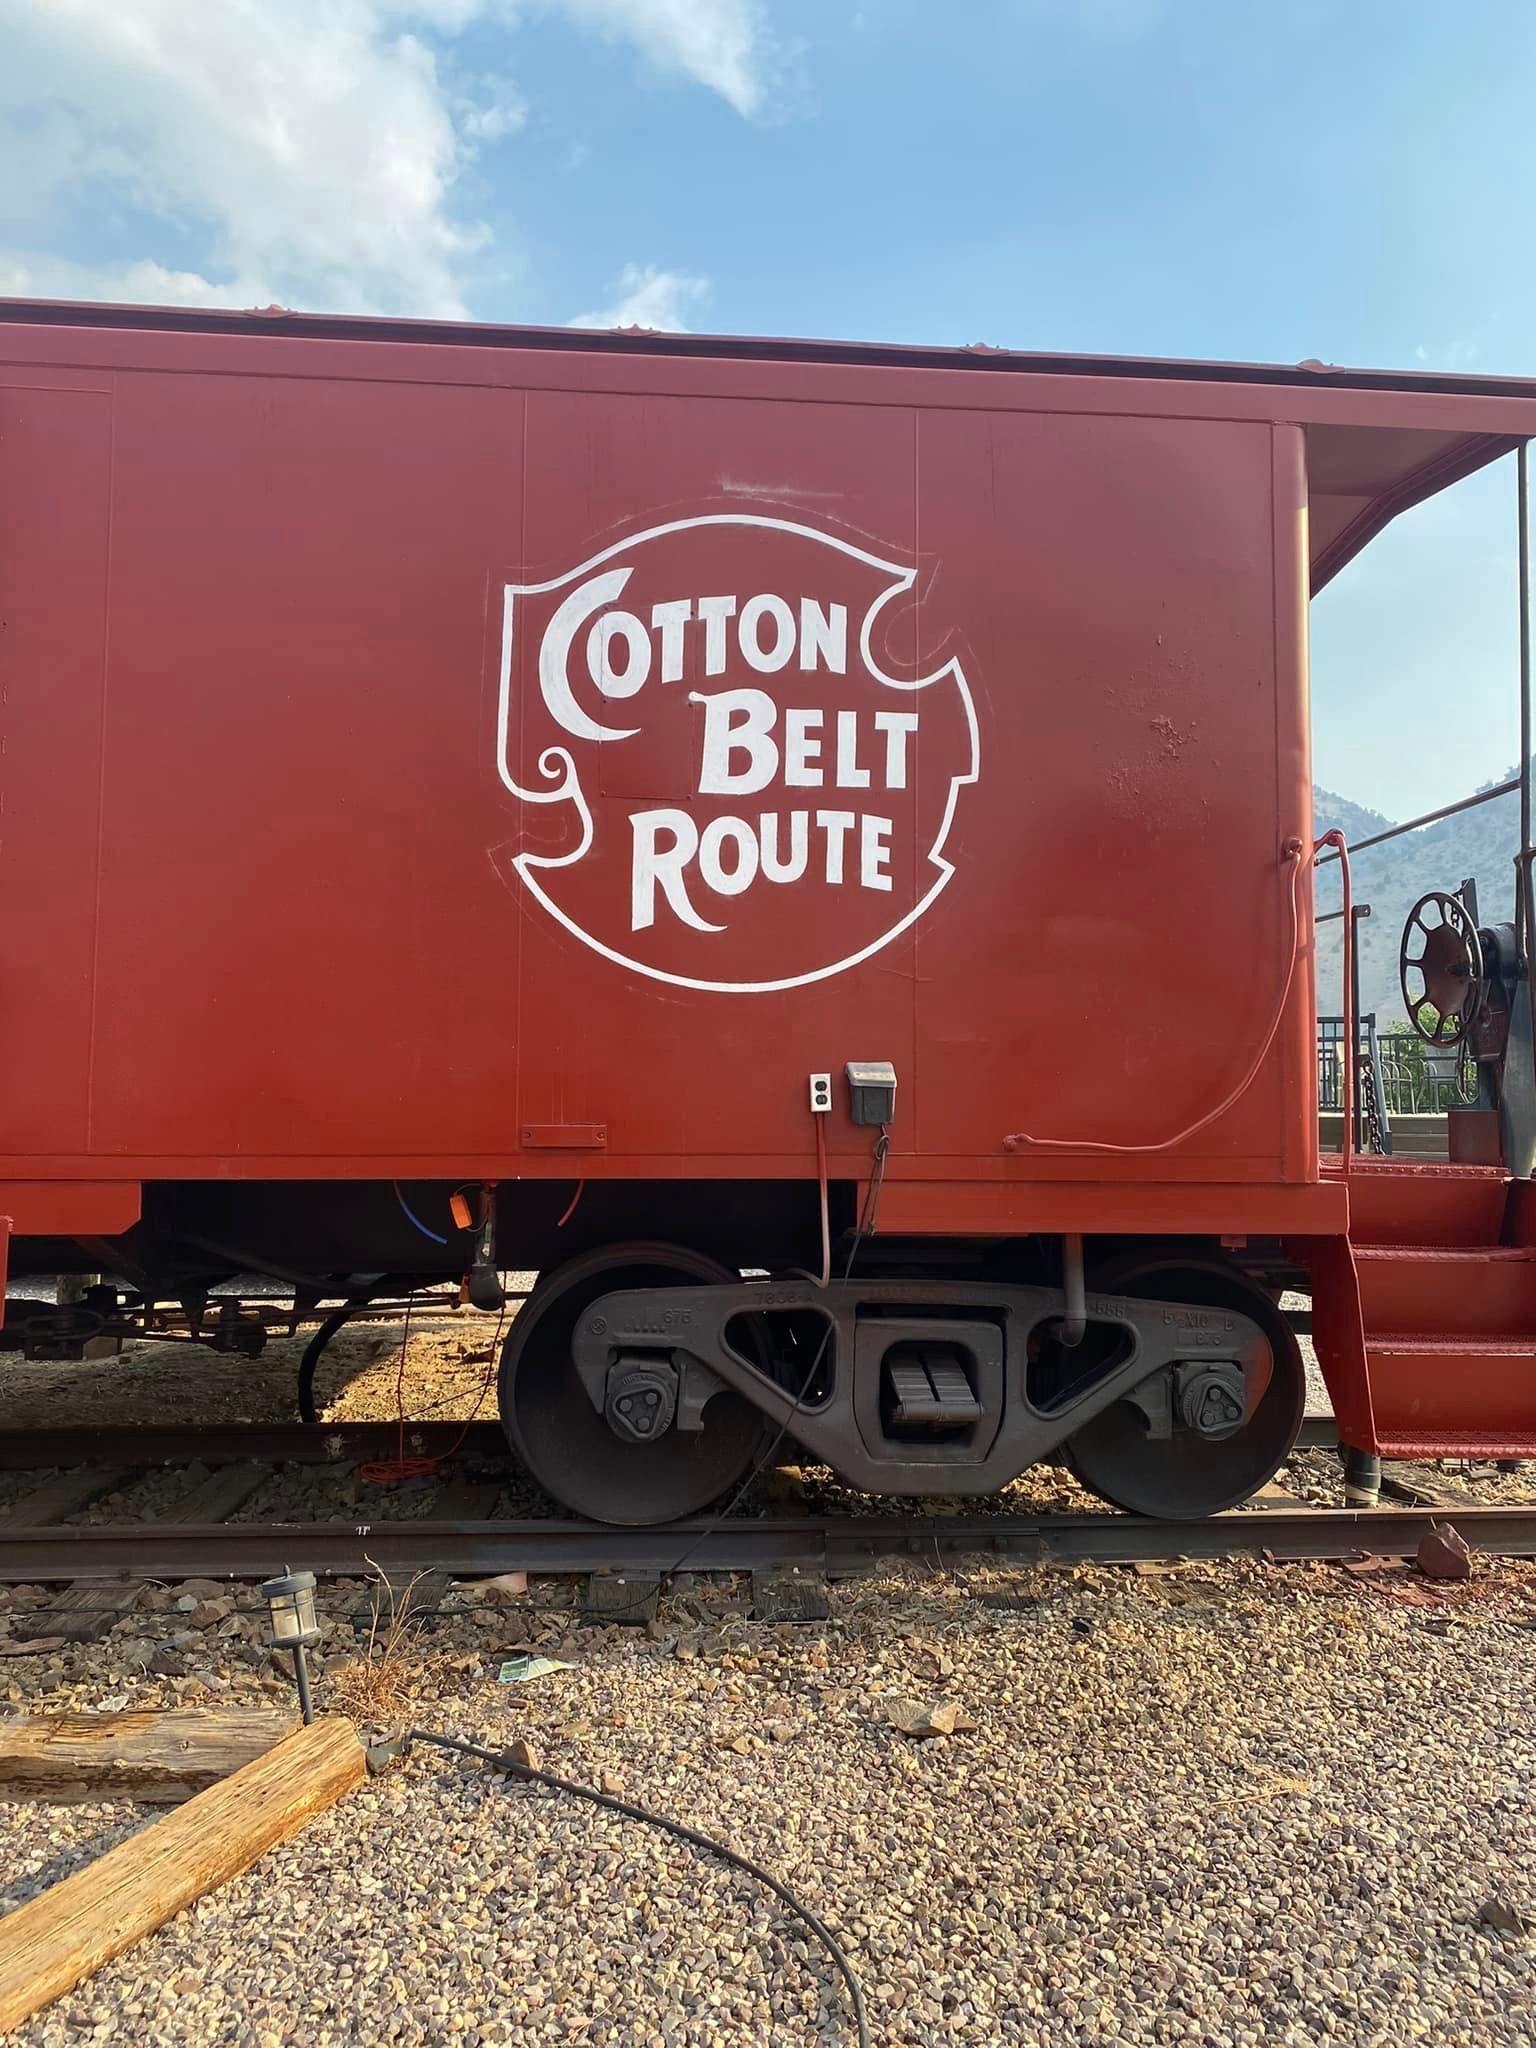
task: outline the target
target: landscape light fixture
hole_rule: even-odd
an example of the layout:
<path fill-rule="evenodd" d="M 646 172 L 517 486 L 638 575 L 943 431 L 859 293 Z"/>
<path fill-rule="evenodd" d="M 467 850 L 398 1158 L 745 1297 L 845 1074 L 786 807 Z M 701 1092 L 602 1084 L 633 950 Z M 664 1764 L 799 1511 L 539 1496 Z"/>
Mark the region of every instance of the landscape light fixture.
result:
<path fill-rule="evenodd" d="M 316 1613 L 315 1596 L 316 1579 L 311 1571 L 288 1571 L 265 1582 L 260 1589 L 268 1605 L 271 1625 L 270 1644 L 275 1650 L 291 1650 L 302 1718 L 306 1726 L 313 1720 L 305 1647 L 319 1638 L 320 1632 Z"/>

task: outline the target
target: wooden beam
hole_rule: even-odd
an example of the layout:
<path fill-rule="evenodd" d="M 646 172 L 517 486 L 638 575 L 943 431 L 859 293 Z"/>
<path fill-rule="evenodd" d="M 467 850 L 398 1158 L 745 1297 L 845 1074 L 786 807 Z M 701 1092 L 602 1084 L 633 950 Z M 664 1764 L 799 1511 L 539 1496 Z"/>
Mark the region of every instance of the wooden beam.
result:
<path fill-rule="evenodd" d="M 78 1468 L 60 1472 L 42 1483 L 32 1492 L 0 1510 L 0 1521 L 22 1528 L 42 1527 L 58 1522 L 134 1475 L 119 1469 L 100 1467 L 93 1469 Z"/>
<path fill-rule="evenodd" d="M 1383 1495 L 1408 1505 L 1454 1508 L 1475 1504 L 1476 1496 L 1468 1487 L 1444 1475 L 1412 1462 L 1383 1460 L 1380 1489 Z"/>
<path fill-rule="evenodd" d="M 365 1758 L 350 1721 L 327 1717 L 289 1736 L 269 1751 L 0 1920 L 0 2033 L 10 2031 L 217 1885 L 237 1875 L 364 1779 Z"/>
<path fill-rule="evenodd" d="M 262 1756 L 299 1725 L 297 1710 L 280 1708 L 44 1714 L 0 1721 L 0 1796 L 42 1799 L 60 1803 L 126 1797 L 157 1804 L 174 1804 L 188 1798 Z"/>
<path fill-rule="evenodd" d="M 753 1571 L 751 1579 L 753 1616 L 759 1622 L 786 1623 L 818 1623 L 830 1618 L 830 1606 L 825 1578 L 819 1571 L 791 1569 Z"/>
<path fill-rule="evenodd" d="M 619 1573 L 606 1571 L 594 1572 L 588 1577 L 581 1605 L 582 1618 L 597 1626 L 612 1624 L 643 1626 L 655 1619 L 661 1586 L 660 1574 L 652 1572 L 627 1570 Z"/>

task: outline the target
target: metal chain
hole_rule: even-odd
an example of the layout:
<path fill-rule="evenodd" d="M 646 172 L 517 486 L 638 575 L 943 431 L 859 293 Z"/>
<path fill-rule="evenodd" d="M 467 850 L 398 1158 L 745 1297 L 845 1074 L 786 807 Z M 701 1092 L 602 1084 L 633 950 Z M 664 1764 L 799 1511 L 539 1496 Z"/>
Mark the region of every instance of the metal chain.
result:
<path fill-rule="evenodd" d="M 1358 1099 L 1362 1108 L 1362 1149 L 1378 1154 L 1386 1153 L 1386 1137 L 1383 1127 L 1375 1061 L 1369 1049 L 1361 1049 L 1358 1054 Z"/>

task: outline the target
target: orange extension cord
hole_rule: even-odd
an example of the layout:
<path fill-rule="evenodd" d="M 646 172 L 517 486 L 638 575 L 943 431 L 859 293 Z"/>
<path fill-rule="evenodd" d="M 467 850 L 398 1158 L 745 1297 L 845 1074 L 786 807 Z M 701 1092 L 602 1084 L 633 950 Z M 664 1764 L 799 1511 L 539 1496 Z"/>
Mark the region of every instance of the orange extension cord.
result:
<path fill-rule="evenodd" d="M 358 1477 L 369 1485 L 396 1484 L 406 1480 L 431 1476 L 456 1456 L 480 1412 L 496 1374 L 500 1341 L 506 1318 L 505 1301 L 490 1347 L 486 1371 L 474 1405 L 452 1444 L 440 1454 L 411 1456 L 405 1453 L 405 1438 L 409 1426 L 404 1403 L 404 1374 L 410 1334 L 410 1302 L 407 1298 L 396 1382 L 397 1454 L 394 1458 L 368 1461 L 358 1467 Z"/>
<path fill-rule="evenodd" d="M 408 1456 L 404 1448 L 408 1420 L 404 1401 L 404 1378 L 410 1331 L 411 1300 L 407 1297 L 396 1383 L 397 1455 L 391 1459 L 367 1461 L 358 1467 L 359 1477 L 369 1485 L 397 1484 L 408 1479 L 431 1476 L 456 1456 L 481 1411 L 497 1371 L 500 1343 L 506 1320 L 505 1300 L 492 1338 L 486 1372 L 473 1407 L 456 1440 L 440 1454 Z M 585 1178 L 578 1180 L 569 1203 L 555 1225 L 563 1230 L 577 1209 L 585 1189 Z"/>

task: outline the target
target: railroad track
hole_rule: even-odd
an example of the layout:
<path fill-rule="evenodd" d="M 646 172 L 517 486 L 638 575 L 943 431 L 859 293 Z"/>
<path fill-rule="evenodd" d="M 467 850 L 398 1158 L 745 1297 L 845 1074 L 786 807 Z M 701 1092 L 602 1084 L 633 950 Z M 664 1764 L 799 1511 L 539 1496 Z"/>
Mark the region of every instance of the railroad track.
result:
<path fill-rule="evenodd" d="M 260 1577 L 283 1565 L 334 1575 L 433 1573 L 468 1576 L 520 1569 L 548 1573 L 666 1573 L 683 1561 L 698 1571 L 793 1570 L 832 1577 L 866 1573 L 886 1563 L 916 1558 L 937 1565 L 980 1554 L 1015 1563 L 1050 1561 L 1129 1563 L 1179 1557 L 1209 1559 L 1251 1556 L 1288 1560 L 1411 1554 L 1429 1523 L 1450 1513 L 1474 1550 L 1510 1556 L 1536 1556 L 1536 1507 L 1477 1506 L 1431 1498 L 1366 1511 L 1311 1508 L 1281 1499 L 1201 1522 L 1163 1522 L 1106 1512 L 1060 1516 L 1001 1511 L 928 1516 L 893 1514 L 707 1520 L 636 1530 L 551 1518 L 493 1519 L 499 1483 L 469 1476 L 505 1464 L 505 1441 L 495 1424 L 407 1424 L 403 1446 L 410 1456 L 445 1458 L 429 1516 L 405 1520 L 392 1512 L 389 1489 L 379 1489 L 379 1513 L 363 1520 L 353 1508 L 327 1520 L 229 1520 L 286 1463 L 328 1466 L 344 1477 L 358 1460 L 393 1457 L 402 1445 L 396 1423 L 247 1425 L 29 1431 L 0 1440 L 0 1469 L 52 1473 L 0 1513 L 0 1583 L 70 1582 L 77 1637 L 103 1631 L 128 1604 L 135 1582 L 197 1576 Z M 143 1520 L 69 1522 L 105 1491 L 126 1489 L 147 1472 L 195 1464 L 204 1469 L 185 1494 Z M 1313 1421 L 1303 1436 L 1304 1447 L 1335 1442 L 1331 1424 Z"/>
<path fill-rule="evenodd" d="M 1448 1518 L 1444 1505 L 1357 1510 L 1268 1508 L 1223 1515 L 1199 1522 L 1164 1522 L 1117 1514 L 971 1517 L 861 1516 L 681 1523 L 642 1530 L 551 1520 L 96 1525 L 29 1528 L 0 1524 L 0 1581 L 14 1583 L 200 1577 L 254 1578 L 290 1566 L 328 1575 L 365 1576 L 377 1568 L 390 1577 L 427 1569 L 465 1577 L 520 1569 L 542 1573 L 669 1572 L 683 1560 L 696 1571 L 796 1569 L 834 1577 L 864 1574 L 886 1563 L 916 1559 L 939 1564 L 983 1554 L 1014 1563 L 1063 1562 L 1131 1563 L 1171 1558 L 1325 1560 L 1354 1555 L 1411 1556 L 1429 1525 Z M 1536 1507 L 1475 1506 L 1455 1509 L 1455 1524 L 1474 1551 L 1503 1556 L 1536 1557 Z"/>

